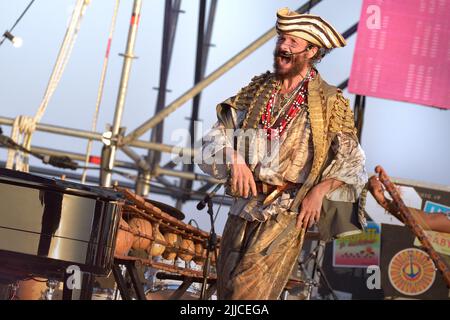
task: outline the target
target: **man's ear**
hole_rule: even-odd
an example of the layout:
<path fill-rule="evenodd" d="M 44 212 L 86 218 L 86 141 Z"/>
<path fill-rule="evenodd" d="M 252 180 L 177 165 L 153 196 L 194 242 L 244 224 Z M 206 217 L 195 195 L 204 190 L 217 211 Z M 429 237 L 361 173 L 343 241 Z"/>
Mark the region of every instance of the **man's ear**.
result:
<path fill-rule="evenodd" d="M 310 59 L 315 56 L 315 55 L 318 51 L 318 47 L 316 46 L 311 46 L 307 48 L 307 55 L 308 59 Z"/>

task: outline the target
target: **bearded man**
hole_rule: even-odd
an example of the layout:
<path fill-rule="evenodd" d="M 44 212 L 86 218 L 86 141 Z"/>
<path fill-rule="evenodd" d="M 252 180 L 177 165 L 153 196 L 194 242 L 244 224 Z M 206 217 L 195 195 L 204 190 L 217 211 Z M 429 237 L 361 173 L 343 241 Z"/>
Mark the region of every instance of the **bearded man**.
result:
<path fill-rule="evenodd" d="M 331 49 L 345 46 L 345 39 L 327 22 L 318 16 L 293 12 L 286 7 L 277 12 L 277 27 L 278 36 L 274 53 L 274 72 L 267 72 L 254 78 L 234 96 L 217 105 L 218 121 L 203 140 L 203 163 L 199 164 L 203 171 L 219 179 L 227 179 L 227 191 L 234 199 L 223 233 L 217 267 L 218 277 L 218 299 L 278 299 L 282 292 L 296 263 L 306 228 L 318 225 L 321 239 L 326 241 L 343 236 L 361 232 L 354 208 L 360 193 L 367 181 L 364 153 L 358 142 L 353 117 L 348 100 L 343 97 L 342 91 L 324 82 L 314 65 Z"/>

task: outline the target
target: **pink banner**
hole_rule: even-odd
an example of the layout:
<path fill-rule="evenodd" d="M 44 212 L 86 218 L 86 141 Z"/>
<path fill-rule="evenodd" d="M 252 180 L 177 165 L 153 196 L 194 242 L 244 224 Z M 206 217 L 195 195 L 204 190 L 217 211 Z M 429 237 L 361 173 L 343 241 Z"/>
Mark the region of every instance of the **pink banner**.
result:
<path fill-rule="evenodd" d="M 450 0 L 364 0 L 360 21 L 358 27 L 357 39 L 349 84 L 349 91 L 356 94 L 403 101 L 441 108 L 450 109 Z"/>

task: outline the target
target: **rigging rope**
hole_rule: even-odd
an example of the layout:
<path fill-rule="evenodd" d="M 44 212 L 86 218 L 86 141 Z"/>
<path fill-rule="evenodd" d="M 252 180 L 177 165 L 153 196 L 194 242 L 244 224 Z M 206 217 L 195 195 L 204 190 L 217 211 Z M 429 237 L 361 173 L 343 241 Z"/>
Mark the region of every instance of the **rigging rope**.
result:
<path fill-rule="evenodd" d="M 120 0 L 116 0 L 108 38 L 107 43 L 106 53 L 104 59 L 98 91 L 95 109 L 92 122 L 91 129 L 92 133 L 96 131 L 98 116 L 103 94 L 104 85 L 109 59 L 110 50 L 116 22 Z M 89 162 L 93 140 L 89 138 L 86 150 L 85 166 L 89 165 Z M 81 179 L 81 183 L 85 183 L 87 174 L 87 170 L 86 167 L 83 171 Z"/>
<path fill-rule="evenodd" d="M 22 144 L 26 149 L 30 149 L 32 135 L 35 130 L 37 124 L 41 119 L 44 114 L 50 100 L 60 80 L 68 61 L 80 28 L 81 21 L 84 15 L 86 8 L 90 4 L 90 0 L 77 0 L 72 16 L 59 52 L 42 101 L 34 117 L 24 116 L 23 115 L 16 117 L 11 132 L 11 137 L 14 141 Z M 23 171 L 29 171 L 28 159 L 28 155 L 17 150 L 9 149 L 7 159 L 6 168 L 13 169 L 14 165 L 16 170 Z"/>

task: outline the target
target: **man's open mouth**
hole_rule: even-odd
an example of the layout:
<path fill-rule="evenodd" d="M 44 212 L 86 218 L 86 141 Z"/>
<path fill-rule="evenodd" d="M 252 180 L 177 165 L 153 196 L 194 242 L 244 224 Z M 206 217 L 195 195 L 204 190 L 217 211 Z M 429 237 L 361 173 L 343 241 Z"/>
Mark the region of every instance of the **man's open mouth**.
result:
<path fill-rule="evenodd" d="M 285 65 L 290 64 L 292 60 L 293 55 L 290 53 L 286 51 L 278 51 L 276 55 L 278 60 L 280 64 Z"/>

